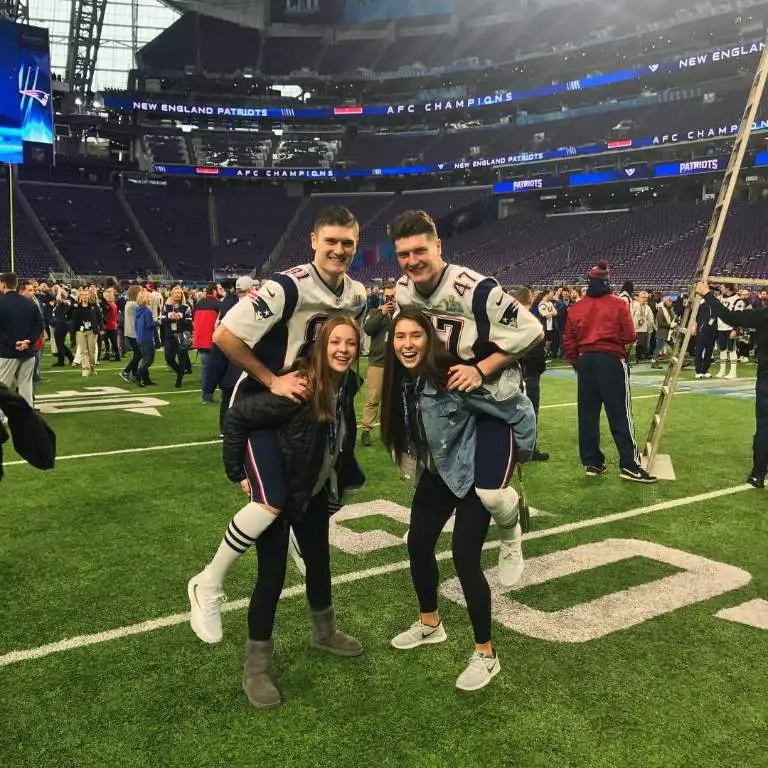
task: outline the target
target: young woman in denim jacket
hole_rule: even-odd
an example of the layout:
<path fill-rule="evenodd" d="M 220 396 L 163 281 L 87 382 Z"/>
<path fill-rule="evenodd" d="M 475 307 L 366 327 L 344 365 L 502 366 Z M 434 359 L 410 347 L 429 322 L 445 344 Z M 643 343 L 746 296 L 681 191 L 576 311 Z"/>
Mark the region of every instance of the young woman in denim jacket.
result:
<path fill-rule="evenodd" d="M 468 393 L 446 390 L 449 371 L 456 361 L 449 355 L 428 318 L 418 311 L 405 310 L 396 317 L 390 339 L 384 377 L 382 404 L 382 440 L 400 465 L 403 478 L 417 482 L 412 505 L 408 547 L 412 578 L 421 611 L 418 622 L 392 640 L 393 647 L 403 650 L 448 639 L 437 609 L 438 570 L 434 550 L 445 523 L 456 510 L 452 544 L 453 560 L 466 600 L 475 638 L 475 650 L 466 669 L 455 683 L 460 690 L 476 690 L 485 686 L 501 669 L 491 642 L 491 592 L 481 565 L 481 553 L 492 517 L 478 497 L 474 486 L 475 414 L 488 414 L 509 425 L 514 434 L 519 459 L 528 459 L 535 446 L 535 416 L 529 399 L 522 393 L 499 403 L 481 389 Z M 496 520 L 504 536 L 502 561 L 506 585 L 514 584 L 522 574 L 523 565 L 517 509 L 513 519 Z M 511 474 L 515 457 L 500 456 Z"/>

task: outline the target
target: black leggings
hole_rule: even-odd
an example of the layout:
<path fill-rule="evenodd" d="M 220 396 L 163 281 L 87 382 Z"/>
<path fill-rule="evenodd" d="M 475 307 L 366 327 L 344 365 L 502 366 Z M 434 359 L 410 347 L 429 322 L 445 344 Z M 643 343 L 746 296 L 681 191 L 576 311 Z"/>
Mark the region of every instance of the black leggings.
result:
<path fill-rule="evenodd" d="M 481 555 L 490 522 L 490 516 L 473 489 L 462 499 L 455 496 L 437 475 L 424 471 L 416 490 L 412 504 L 408 546 L 412 579 L 422 613 L 430 613 L 438 610 L 437 599 L 439 572 L 435 554 L 435 547 L 443 528 L 455 509 L 456 515 L 452 543 L 454 565 L 464 593 L 476 644 L 483 644 L 491 641 L 491 592 L 481 565 Z"/>
<path fill-rule="evenodd" d="M 278 519 L 257 539 L 256 546 L 258 558 L 257 579 L 251 598 L 248 615 L 249 636 L 250 640 L 263 641 L 271 638 L 279 599 L 285 579 L 289 532 L 289 524 L 283 519 Z M 306 591 L 308 603 L 313 611 L 325 610 L 332 605 L 329 545 L 329 517 L 327 497 L 324 490 L 312 498 L 303 521 L 292 525 L 306 566 Z"/>
<path fill-rule="evenodd" d="M 111 353 L 116 361 L 120 361 L 120 350 L 118 344 L 118 332 L 116 328 L 111 330 L 104 330 L 102 334 L 105 350 L 105 357 L 110 354 L 110 347 L 111 349 Z"/>
<path fill-rule="evenodd" d="M 124 370 L 124 373 L 137 377 L 138 367 L 142 356 L 140 347 L 135 338 L 125 336 L 126 347 L 131 351 L 132 356 L 130 361 Z"/>
<path fill-rule="evenodd" d="M 174 372 L 179 377 L 183 377 L 185 374 L 189 365 L 189 359 L 188 350 L 181 348 L 172 333 L 166 337 L 164 351 L 165 362 Z"/>
<path fill-rule="evenodd" d="M 66 346 L 66 338 L 68 331 L 67 325 L 54 325 L 54 338 L 57 348 L 57 362 L 61 365 L 63 365 L 65 356 L 69 362 L 72 362 L 74 358 L 72 351 Z"/>

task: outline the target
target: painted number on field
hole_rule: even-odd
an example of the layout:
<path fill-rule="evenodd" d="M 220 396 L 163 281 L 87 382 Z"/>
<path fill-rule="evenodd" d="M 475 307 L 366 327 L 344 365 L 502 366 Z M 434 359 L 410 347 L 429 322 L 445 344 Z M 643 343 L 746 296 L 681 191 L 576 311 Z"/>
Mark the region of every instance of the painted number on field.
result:
<path fill-rule="evenodd" d="M 590 641 L 639 624 L 645 621 L 743 587 L 751 580 L 751 575 L 742 569 L 646 541 L 630 539 L 609 539 L 586 545 L 527 560 L 523 577 L 513 590 L 504 589 L 499 584 L 495 568 L 486 572 L 493 594 L 493 618 L 504 626 L 527 636 L 554 642 L 580 643 Z M 656 560 L 680 568 L 682 572 L 557 611 L 549 612 L 534 609 L 509 597 L 514 591 L 638 556 Z M 466 605 L 459 581 L 455 578 L 443 583 L 441 591 L 447 598 L 459 604 Z"/>
<path fill-rule="evenodd" d="M 330 544 L 348 554 L 361 555 L 387 548 L 404 545 L 404 541 L 401 537 L 382 530 L 375 530 L 364 532 L 356 532 L 342 525 L 346 521 L 356 520 L 374 516 L 383 516 L 408 526 L 410 522 L 410 509 L 384 499 L 374 501 L 347 505 L 331 517 L 329 536 Z M 450 517 L 443 530 L 447 533 L 453 531 L 454 519 Z M 531 517 L 541 516 L 541 512 L 531 509 Z"/>
<path fill-rule="evenodd" d="M 50 394 L 36 397 L 36 405 L 43 414 L 54 414 L 119 410 L 146 415 L 161 416 L 157 408 L 168 404 L 168 402 L 152 396 L 137 395 L 127 390 L 115 387 L 87 387 L 82 390 L 65 390 Z"/>

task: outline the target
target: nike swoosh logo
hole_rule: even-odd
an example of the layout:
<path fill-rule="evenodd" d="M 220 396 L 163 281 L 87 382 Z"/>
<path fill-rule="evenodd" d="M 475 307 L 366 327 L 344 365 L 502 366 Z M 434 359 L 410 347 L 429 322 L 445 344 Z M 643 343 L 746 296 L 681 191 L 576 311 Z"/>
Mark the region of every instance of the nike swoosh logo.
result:
<path fill-rule="evenodd" d="M 436 626 L 435 628 L 428 632 L 422 631 L 422 638 L 426 638 L 430 636 L 436 632 L 438 628 Z"/>
<path fill-rule="evenodd" d="M 268 288 L 266 288 L 268 295 L 272 298 L 274 298 L 276 294 L 273 292 Z"/>

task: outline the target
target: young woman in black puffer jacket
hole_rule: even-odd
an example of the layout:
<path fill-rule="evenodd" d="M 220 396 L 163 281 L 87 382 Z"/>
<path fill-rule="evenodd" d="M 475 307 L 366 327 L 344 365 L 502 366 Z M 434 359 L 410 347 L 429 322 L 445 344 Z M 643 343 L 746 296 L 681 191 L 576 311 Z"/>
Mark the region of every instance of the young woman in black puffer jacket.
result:
<path fill-rule="evenodd" d="M 223 456 L 227 476 L 252 495 L 250 515 L 242 518 L 253 521 L 257 512 L 261 522 L 245 531 L 235 515 L 213 560 L 188 586 L 193 631 L 205 642 L 218 642 L 222 637 L 220 607 L 223 598 L 221 581 L 234 562 L 255 540 L 258 554 L 258 574 L 248 614 L 249 638 L 247 643 L 243 687 L 253 707 L 275 707 L 281 704 L 280 694 L 268 675 L 273 646 L 272 633 L 277 605 L 284 581 L 291 528 L 306 569 L 306 588 L 312 626 L 311 646 L 339 656 L 357 656 L 363 651 L 359 641 L 337 630 L 332 602 L 329 545 L 329 516 L 346 502 L 349 492 L 360 487 L 365 479 L 354 456 L 357 428 L 353 401 L 361 383 L 352 368 L 359 354 L 360 333 L 352 319 L 340 316 L 326 321 L 309 359 L 300 360 L 297 369 L 305 375 L 308 395 L 306 402 L 296 403 L 268 392 L 256 394 L 231 407 L 225 418 Z M 257 430 L 267 439 L 265 450 L 257 457 L 251 455 L 249 436 Z M 275 486 L 269 472 L 269 461 L 283 465 L 274 475 L 286 479 L 285 486 Z"/>

